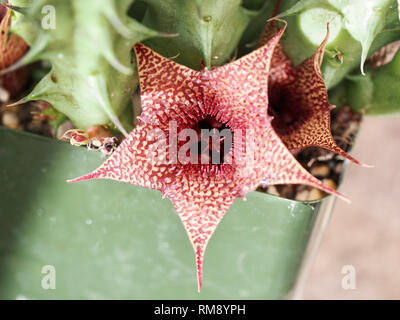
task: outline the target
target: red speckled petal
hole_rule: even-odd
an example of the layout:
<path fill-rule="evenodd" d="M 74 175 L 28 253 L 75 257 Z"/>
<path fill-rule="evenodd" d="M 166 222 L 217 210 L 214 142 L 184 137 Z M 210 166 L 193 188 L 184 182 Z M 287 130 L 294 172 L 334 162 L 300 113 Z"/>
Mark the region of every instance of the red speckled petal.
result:
<path fill-rule="evenodd" d="M 151 49 L 140 43 L 137 43 L 134 48 L 136 53 L 141 93 L 142 113 L 140 117 L 144 122 L 160 125 L 168 124 L 169 120 L 176 120 L 180 126 L 187 125 L 196 121 L 199 114 L 198 102 L 202 93 L 201 88 L 200 74 L 196 71 L 179 64 L 160 55 Z"/>
<path fill-rule="evenodd" d="M 290 60 L 284 52 L 282 45 L 278 44 L 275 51 L 271 64 L 271 70 L 269 80 L 270 113 L 274 115 L 274 119 L 272 123 L 275 130 L 290 151 L 298 150 L 311 146 L 318 146 L 335 152 L 347 158 L 357 164 L 363 165 L 361 162 L 355 159 L 339 147 L 334 140 L 331 133 L 330 124 L 331 119 L 330 112 L 335 107 L 329 104 L 328 99 L 327 89 L 322 78 L 320 67 L 322 62 L 325 46 L 329 36 L 329 28 L 325 39 L 312 57 L 306 60 L 299 66 L 294 68 Z M 272 20 L 267 25 L 260 39 L 260 43 L 267 41 L 276 29 L 276 21 Z"/>
<path fill-rule="evenodd" d="M 27 52 L 28 46 L 26 42 L 21 38 L 15 34 L 8 35 L 11 17 L 11 10 L 7 8 L 7 10 L 4 16 L 0 17 L 1 21 L 0 26 L 0 70 L 8 67 L 13 64 L 18 60 Z M 1 7 L 3 7 L 3 15 L 4 13 L 4 6 L 0 4 Z"/>
<path fill-rule="evenodd" d="M 269 77 L 269 95 L 275 93 L 273 91 L 279 88 L 279 86 L 283 86 L 294 81 L 295 80 L 294 69 L 292 62 L 289 58 L 285 53 L 282 45 L 279 42 L 276 46 L 271 62 Z M 259 45 L 261 46 L 268 42 L 277 32 L 279 30 L 277 22 L 282 20 L 275 19 L 270 21 L 269 21 L 264 29 L 259 41 Z M 282 22 L 287 23 L 283 21 L 283 19 Z"/>
<path fill-rule="evenodd" d="M 320 66 L 322 62 L 325 46 L 329 36 L 328 31 L 326 37 L 314 55 L 314 56 L 304 61 L 300 66 L 295 69 L 295 76 L 296 80 L 292 82 L 287 86 L 285 91 L 289 98 L 283 102 L 287 105 L 287 109 L 296 108 L 295 114 L 301 113 L 306 115 L 302 124 L 302 115 L 298 117 L 300 126 L 294 123 L 290 129 L 286 131 L 279 131 L 279 119 L 276 125 L 277 131 L 283 141 L 290 150 L 295 150 L 304 148 L 310 146 L 318 146 L 335 152 L 347 158 L 358 165 L 364 165 L 348 154 L 337 145 L 332 136 L 330 126 L 331 119 L 330 114 L 334 106 L 329 104 L 327 90 L 321 74 Z"/>
<path fill-rule="evenodd" d="M 319 180 L 310 174 L 293 156 L 276 134 L 272 126 L 270 126 L 265 134 L 265 138 L 269 141 L 268 145 L 263 153 L 263 158 L 259 162 L 262 166 L 260 164 L 260 170 L 264 170 L 263 176 L 265 177 L 265 182 L 268 185 L 283 184 L 305 184 L 322 190 L 325 192 L 333 194 L 341 198 L 347 202 L 350 202 L 348 198 L 340 193 L 325 185 Z"/>
<path fill-rule="evenodd" d="M 222 67 L 211 70 L 194 71 L 161 56 L 142 44 L 137 44 L 135 48 L 138 64 L 143 109 L 139 124 L 108 160 L 100 168 L 89 174 L 69 182 L 98 178 L 112 179 L 159 190 L 173 202 L 195 251 L 199 291 L 202 284 L 202 271 L 203 259 L 207 244 L 220 221 L 236 198 L 245 196 L 247 192 L 255 190 L 261 181 L 267 178 L 273 183 L 302 183 L 311 184 L 328 192 L 337 194 L 334 190 L 327 188 L 305 171 L 285 147 L 272 128 L 270 119 L 267 113 L 268 99 L 268 73 L 273 50 L 283 33 L 284 27 L 265 45 L 246 56 Z M 211 117 L 215 123 L 225 124 L 233 133 L 232 162 L 219 164 L 200 164 L 173 162 L 172 147 L 170 140 L 185 129 L 199 127 L 199 122 Z M 160 135 L 164 134 L 166 149 L 161 152 L 155 152 L 153 147 L 159 146 L 149 136 L 150 132 Z M 172 122 L 176 122 L 176 133 L 171 127 Z M 244 157 L 239 157 L 240 150 L 245 152 Z"/>
<path fill-rule="evenodd" d="M 163 161 L 167 155 L 160 152 L 160 145 L 156 144 L 163 140 L 154 139 L 161 133 L 159 129 L 151 125 L 140 123 L 121 144 L 115 152 L 97 169 L 91 173 L 72 180 L 68 180 L 68 182 L 75 182 L 98 178 L 109 179 L 129 183 L 140 186 L 160 190 L 162 193 L 165 189 L 166 181 L 171 180 L 170 167 Z M 157 149 L 157 154 L 156 152 L 152 158 L 151 153 Z"/>
<path fill-rule="evenodd" d="M 234 201 L 238 197 L 237 184 L 227 179 L 209 179 L 201 177 L 197 179 L 184 180 L 184 185 L 168 193 L 168 195 L 177 211 L 186 231 L 194 250 L 195 254 L 197 270 L 198 290 L 200 293 L 202 285 L 203 262 L 205 250 L 210 239 L 218 225 Z"/>
<path fill-rule="evenodd" d="M 0 28 L 0 71 L 10 66 L 20 59 L 25 54 L 28 49 L 27 43 L 21 38 L 15 34 L 8 36 L 11 16 L 11 10 L 0 4 L 0 21 L 1 19 Z M 8 73 L 0 78 L 0 86 L 3 87 L 13 96 L 20 92 L 25 85 L 27 81 L 28 74 L 26 69 L 23 68 L 18 70 Z"/>

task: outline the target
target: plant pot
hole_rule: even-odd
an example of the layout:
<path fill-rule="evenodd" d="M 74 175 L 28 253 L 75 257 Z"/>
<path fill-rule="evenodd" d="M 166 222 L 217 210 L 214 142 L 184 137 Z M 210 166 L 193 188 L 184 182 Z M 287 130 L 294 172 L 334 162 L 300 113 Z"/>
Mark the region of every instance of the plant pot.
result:
<path fill-rule="evenodd" d="M 108 180 L 99 180 L 67 185 L 66 180 L 91 171 L 104 161 L 98 153 L 43 137 L 0 127 L 0 299 L 32 299 L 274 299 L 287 298 L 294 287 L 310 237 L 318 217 L 326 217 L 321 208 L 327 207 L 331 210 L 332 197 L 308 203 L 288 200 L 257 192 L 248 193 L 246 202 L 240 199 L 235 202 L 219 226 L 209 244 L 205 255 L 203 288 L 201 294 L 197 293 L 194 253 L 181 223 L 170 201 L 162 198 L 159 192 Z M 48 273 L 43 267 L 49 265 L 55 268 L 55 290 L 41 285 Z"/>

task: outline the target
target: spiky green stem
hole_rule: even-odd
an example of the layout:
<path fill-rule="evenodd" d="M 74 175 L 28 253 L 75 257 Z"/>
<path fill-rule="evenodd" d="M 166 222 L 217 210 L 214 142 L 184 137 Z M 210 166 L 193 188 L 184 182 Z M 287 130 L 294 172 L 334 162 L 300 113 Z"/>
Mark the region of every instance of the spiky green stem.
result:
<path fill-rule="evenodd" d="M 397 9 L 397 0 L 304 0 L 298 1 L 290 0 L 283 2 L 283 11 L 280 15 L 289 21 L 288 28 L 285 36 L 282 41 L 286 52 L 294 63 L 298 64 L 313 53 L 326 34 L 326 26 L 329 21 L 331 33 L 326 50 L 326 55 L 321 69 L 328 88 L 334 87 L 353 69 L 358 65 L 362 68 L 367 57 L 386 44 L 400 38 L 400 24 Z"/>
<path fill-rule="evenodd" d="M 144 19 L 143 23 L 148 26 L 155 29 L 170 33 L 178 33 L 179 37 L 168 39 L 161 38 L 148 40 L 146 43 L 158 52 L 168 57 L 176 57 L 176 61 L 192 68 L 200 69 L 202 60 L 209 69 L 213 65 L 219 65 L 225 62 L 230 58 L 238 44 L 243 31 L 257 12 L 248 10 L 241 6 L 241 0 L 165 0 L 161 1 L 157 0 L 146 0 L 149 7 Z"/>
<path fill-rule="evenodd" d="M 348 105 L 355 110 L 363 112 L 367 115 L 373 115 L 396 116 L 400 115 L 400 52 L 398 51 L 393 60 L 388 64 L 383 66 L 378 69 L 367 68 L 365 76 L 355 74 L 347 77 L 330 95 L 335 98 L 333 102 L 339 106 Z"/>
<path fill-rule="evenodd" d="M 118 118 L 130 104 L 130 98 L 137 86 L 137 78 L 134 73 L 136 69 L 131 60 L 131 51 L 133 44 L 144 39 L 157 36 L 158 33 L 141 25 L 136 21 L 128 17 L 126 13 L 133 0 L 87 0 L 83 1 L 75 0 L 68 1 L 58 0 L 31 0 L 29 7 L 22 11 L 26 14 L 22 16 L 17 14 L 13 26 L 15 31 L 25 39 L 32 46 L 27 54 L 14 68 L 39 60 L 48 60 L 53 68 L 39 83 L 35 88 L 22 102 L 33 100 L 44 100 L 48 102 L 55 108 L 66 115 L 80 128 L 85 128 L 90 126 L 114 123 L 122 132 L 126 131 Z M 56 14 L 56 29 L 43 29 L 41 23 L 44 16 L 42 10 L 45 5 L 53 6 Z M 16 6 L 26 5 L 26 1 L 15 0 L 11 3 Z"/>

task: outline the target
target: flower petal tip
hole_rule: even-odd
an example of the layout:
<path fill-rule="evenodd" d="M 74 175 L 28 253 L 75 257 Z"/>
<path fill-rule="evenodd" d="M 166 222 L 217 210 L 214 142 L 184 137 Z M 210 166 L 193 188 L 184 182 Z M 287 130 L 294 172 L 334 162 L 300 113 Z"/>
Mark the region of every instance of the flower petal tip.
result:
<path fill-rule="evenodd" d="M 286 20 L 276 17 L 273 17 L 269 19 L 268 18 L 267 23 L 280 22 L 284 24 L 284 29 L 286 29 L 287 25 L 288 24 Z"/>
<path fill-rule="evenodd" d="M 369 165 L 364 163 L 360 163 L 360 167 L 361 166 L 365 168 L 375 168 L 375 166 L 373 165 Z"/>
<path fill-rule="evenodd" d="M 202 288 L 202 282 L 203 264 L 203 257 L 204 249 L 199 249 L 196 253 L 196 261 L 197 277 L 198 289 L 198 293 L 200 293 Z"/>
<path fill-rule="evenodd" d="M 198 274 L 198 293 L 201 293 L 202 287 L 202 280 Z"/>
<path fill-rule="evenodd" d="M 13 103 L 5 105 L 7 106 L 5 107 L 13 107 L 18 106 L 24 104 L 29 101 L 29 98 L 27 97 L 25 97 Z"/>
<path fill-rule="evenodd" d="M 345 195 L 326 185 L 322 183 L 321 182 L 321 186 L 318 186 L 319 189 L 323 191 L 339 198 L 343 200 L 349 204 L 351 203 L 351 202 L 350 198 Z"/>
<path fill-rule="evenodd" d="M 368 168 L 373 167 L 360 161 L 353 157 L 336 145 L 336 143 L 332 142 L 331 146 L 326 147 L 329 151 L 330 150 L 344 157 L 353 163 L 362 167 L 364 167 Z M 320 146 L 324 148 L 326 146 Z"/>
<path fill-rule="evenodd" d="M 366 164 L 348 155 L 348 156 L 345 157 L 350 160 L 353 163 L 361 167 L 366 168 L 374 168 L 374 166 L 372 165 Z"/>
<path fill-rule="evenodd" d="M 351 204 L 351 199 L 345 195 L 341 193 L 337 192 L 336 192 L 333 194 L 342 200 L 344 200 L 347 204 Z"/>
<path fill-rule="evenodd" d="M 80 182 L 83 181 L 95 179 L 99 178 L 100 176 L 97 172 L 93 172 L 73 179 L 68 179 L 67 182 L 68 183 Z"/>

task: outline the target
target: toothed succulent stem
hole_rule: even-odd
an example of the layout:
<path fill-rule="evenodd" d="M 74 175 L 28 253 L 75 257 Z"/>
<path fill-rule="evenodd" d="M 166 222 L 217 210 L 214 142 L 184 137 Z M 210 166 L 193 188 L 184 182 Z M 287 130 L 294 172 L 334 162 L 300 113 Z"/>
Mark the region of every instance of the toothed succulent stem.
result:
<path fill-rule="evenodd" d="M 358 66 L 362 74 L 365 59 L 381 47 L 393 41 L 400 36 L 399 21 L 397 13 L 397 2 L 393 0 L 359 0 L 353 1 L 325 0 L 321 1 L 313 0 L 289 1 L 284 1 L 279 17 L 284 18 L 288 21 L 288 30 L 282 41 L 285 51 L 294 63 L 298 64 L 314 52 L 325 35 L 325 26 L 329 21 L 331 30 L 331 35 L 327 44 L 325 58 L 321 69 L 328 89 L 336 85 L 353 69 Z"/>
<path fill-rule="evenodd" d="M 336 97 L 336 102 L 339 106 L 348 105 L 353 109 L 364 113 L 367 115 L 381 115 L 392 116 L 400 114 L 400 107 L 399 103 L 400 99 L 400 51 L 398 51 L 391 62 L 377 69 L 374 69 L 370 67 L 366 69 L 366 76 L 356 75 L 348 76 L 344 82 L 332 92 L 332 97 Z"/>
<path fill-rule="evenodd" d="M 157 51 L 168 57 L 176 57 L 175 61 L 179 62 L 189 67 L 197 69 L 201 69 L 201 61 L 204 61 L 205 66 L 209 68 L 214 65 L 220 65 L 230 59 L 236 48 L 244 30 L 257 12 L 248 10 L 241 6 L 241 0 L 165 0 L 161 1 L 157 0 L 146 0 L 149 7 L 144 18 L 143 23 L 148 26 L 155 29 L 170 33 L 178 33 L 179 37 L 168 39 L 152 39 L 145 42 Z"/>
<path fill-rule="evenodd" d="M 126 108 L 131 108 L 131 97 L 138 83 L 134 65 L 131 61 L 132 46 L 143 39 L 156 36 L 158 33 L 141 25 L 127 16 L 127 11 L 132 1 L 128 0 L 119 1 L 111 0 L 92 0 L 82 1 L 74 0 L 68 1 L 46 0 L 19 1 L 12 1 L 12 5 L 16 6 L 29 5 L 21 11 L 24 15 L 16 14 L 15 31 L 29 42 L 31 46 L 30 50 L 25 56 L 14 68 L 40 60 L 49 61 L 52 67 L 51 71 L 42 79 L 31 93 L 21 101 L 42 100 L 49 102 L 54 108 L 63 113 L 79 128 L 85 128 L 97 125 L 112 124 L 122 132 L 127 133 L 119 118 Z M 43 19 L 48 19 L 45 24 Z"/>

